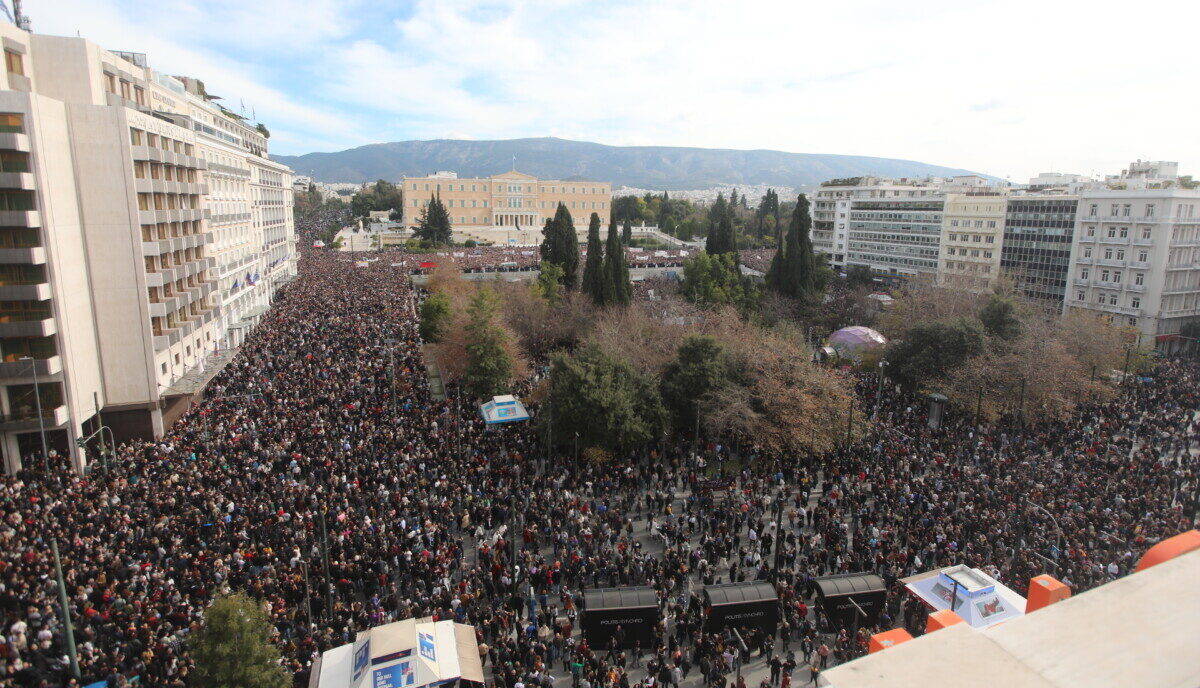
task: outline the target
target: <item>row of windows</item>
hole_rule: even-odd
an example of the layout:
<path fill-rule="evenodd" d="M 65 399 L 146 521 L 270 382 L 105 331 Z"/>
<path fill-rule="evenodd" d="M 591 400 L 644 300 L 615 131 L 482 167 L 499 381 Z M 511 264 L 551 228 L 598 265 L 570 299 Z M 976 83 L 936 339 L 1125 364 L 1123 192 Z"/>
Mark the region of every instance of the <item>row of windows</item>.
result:
<path fill-rule="evenodd" d="M 1124 272 L 1113 270 L 1100 270 L 1100 282 L 1111 282 L 1114 284 L 1121 284 Z M 1136 286 L 1141 286 L 1145 284 L 1145 273 L 1134 273 L 1134 280 L 1133 284 Z M 1080 279 L 1089 279 L 1090 275 L 1090 270 L 1086 268 L 1081 268 L 1079 275 Z"/>
<path fill-rule="evenodd" d="M 971 257 L 980 257 L 982 252 L 982 257 L 989 259 L 992 258 L 992 251 L 981 251 L 977 249 L 957 248 L 951 247 L 946 250 L 948 255 L 968 256 L 968 252 Z"/>
<path fill-rule="evenodd" d="M 950 219 L 950 227 L 958 227 L 960 226 L 965 228 L 973 226 L 976 228 L 996 228 L 997 225 L 995 220 L 974 220 L 972 225 L 972 221 L 965 219 L 961 221 L 961 226 L 959 219 Z"/>
<path fill-rule="evenodd" d="M 195 194 L 145 193 L 137 193 L 139 210 L 195 209 L 199 207 L 198 201 L 199 196 Z"/>
<path fill-rule="evenodd" d="M 974 235 L 949 233 L 949 241 L 956 241 L 993 244 L 995 237 L 992 235 Z"/>
<path fill-rule="evenodd" d="M 131 145 L 138 146 L 146 146 L 189 156 L 194 155 L 194 148 L 192 144 L 135 128 L 130 127 L 130 133 Z"/>
<path fill-rule="evenodd" d="M 1110 247 L 1103 250 L 1103 260 L 1124 260 L 1126 255 L 1125 249 L 1115 249 Z M 1147 250 L 1139 250 L 1137 253 L 1137 262 L 1147 263 L 1149 258 Z M 1093 258 L 1093 247 L 1083 247 L 1082 258 Z"/>
<path fill-rule="evenodd" d="M 1096 293 L 1096 303 L 1102 305 L 1119 306 L 1119 297 L 1117 293 Z M 1138 309 L 1141 307 L 1141 302 L 1140 297 L 1130 297 L 1128 307 Z M 1076 300 L 1081 302 L 1086 301 L 1086 292 L 1081 290 L 1076 292 Z M 1134 322 L 1130 324 L 1136 324 L 1136 320 L 1131 318 Z"/>
<path fill-rule="evenodd" d="M 149 179 L 194 183 L 196 179 L 196 170 L 189 168 L 144 161 L 134 161 L 134 176 L 138 179 L 151 178 Z"/>
<path fill-rule="evenodd" d="M 603 188 L 591 187 L 571 187 L 563 186 L 560 191 L 558 186 L 539 186 L 539 193 L 601 194 L 606 192 Z M 530 185 L 504 184 L 497 183 L 495 192 L 524 193 L 533 193 L 534 186 Z M 443 185 L 439 182 L 431 183 L 423 182 L 423 191 L 441 191 Z M 466 191 L 466 184 L 462 183 L 457 184 L 447 183 L 445 191 Z M 474 192 L 478 191 L 489 192 L 489 184 L 470 184 L 470 191 Z M 418 191 L 421 184 L 415 182 L 411 184 L 411 191 Z"/>
<path fill-rule="evenodd" d="M 946 264 L 947 269 L 973 273 L 977 273 L 990 274 L 992 265 L 988 264 L 970 263 L 966 262 L 948 261 L 944 264 Z"/>
<path fill-rule="evenodd" d="M 1109 215 L 1113 217 L 1132 217 L 1132 204 L 1128 203 L 1111 203 L 1109 207 L 1110 211 Z M 1143 217 L 1150 218 L 1155 217 L 1156 209 L 1156 204 L 1149 203 L 1144 205 L 1144 212 Z M 1099 215 L 1099 203 L 1091 203 L 1089 207 L 1088 217 L 1096 217 Z"/>

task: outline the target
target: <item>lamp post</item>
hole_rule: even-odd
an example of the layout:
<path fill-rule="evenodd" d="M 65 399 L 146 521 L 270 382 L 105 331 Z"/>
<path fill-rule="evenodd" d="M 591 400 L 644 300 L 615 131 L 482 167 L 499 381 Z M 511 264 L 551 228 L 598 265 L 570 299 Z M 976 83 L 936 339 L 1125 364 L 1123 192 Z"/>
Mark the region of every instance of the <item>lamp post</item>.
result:
<path fill-rule="evenodd" d="M 77 657 L 73 626 L 70 611 L 69 602 L 62 570 L 58 547 L 56 538 L 51 538 L 51 545 L 55 567 L 55 572 L 59 589 L 60 604 L 62 611 L 65 636 L 72 675 L 78 680 L 81 676 Z"/>
<path fill-rule="evenodd" d="M 20 358 L 23 361 L 29 361 L 34 382 L 34 386 L 36 405 L 36 409 L 39 425 L 41 443 L 43 452 L 42 457 L 43 462 L 48 461 L 48 447 L 43 413 L 40 395 L 40 387 L 36 367 L 36 359 L 29 356 Z"/>
<path fill-rule="evenodd" d="M 877 418 L 881 408 L 882 391 L 885 368 L 889 365 L 889 362 L 885 360 L 879 360 L 879 377 L 873 418 Z"/>

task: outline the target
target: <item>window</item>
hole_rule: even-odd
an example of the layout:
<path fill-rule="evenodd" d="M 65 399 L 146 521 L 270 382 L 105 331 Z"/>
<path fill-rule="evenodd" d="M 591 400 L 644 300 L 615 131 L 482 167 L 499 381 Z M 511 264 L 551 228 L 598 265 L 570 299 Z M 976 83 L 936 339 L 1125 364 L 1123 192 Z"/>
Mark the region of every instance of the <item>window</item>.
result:
<path fill-rule="evenodd" d="M 1144 250 L 1140 250 L 1138 256 L 1138 262 L 1148 262 L 1148 252 Z"/>
<path fill-rule="evenodd" d="M 1097 215 L 1098 208 L 1098 204 L 1091 204 L 1089 211 L 1089 216 L 1094 217 Z"/>
<path fill-rule="evenodd" d="M 1122 272 L 1114 272 L 1113 277 L 1113 283 L 1120 284 L 1122 280 Z"/>
<path fill-rule="evenodd" d="M 0 190 L 0 210 L 11 211 L 30 211 L 35 209 L 33 191 L 7 190 Z"/>
<path fill-rule="evenodd" d="M 24 76 L 23 65 L 23 58 L 21 54 L 10 50 L 5 50 L 5 58 L 7 71 L 19 75 Z"/>
<path fill-rule="evenodd" d="M 952 219 L 950 223 L 952 227 L 957 227 L 959 223 L 957 219 Z"/>
<path fill-rule="evenodd" d="M 1113 251 L 1110 247 L 1105 249 L 1104 258 L 1106 260 L 1113 260 Z"/>
<path fill-rule="evenodd" d="M 1122 217 L 1129 217 L 1131 214 L 1131 204 L 1123 204 L 1122 211 Z"/>
<path fill-rule="evenodd" d="M 1129 230 L 1128 227 L 1121 227 L 1119 233 L 1120 238 L 1128 238 L 1129 234 Z"/>
<path fill-rule="evenodd" d="M 1111 273 L 1107 270 L 1103 270 L 1101 273 L 1101 278 L 1100 278 L 1102 282 L 1109 282 Z"/>
<path fill-rule="evenodd" d="M 1110 238 L 1115 238 L 1116 236 L 1116 232 L 1115 228 L 1111 227 L 1109 227 L 1107 233 L 1107 237 Z"/>
<path fill-rule="evenodd" d="M 1136 297 L 1131 299 L 1130 304 L 1131 307 L 1136 309 L 1140 308 L 1140 298 Z"/>
<path fill-rule="evenodd" d="M 1080 301 L 1084 301 L 1085 299 L 1085 292 L 1081 291 L 1077 291 L 1077 300 Z"/>
<path fill-rule="evenodd" d="M 1118 302 L 1118 298 L 1116 294 L 1110 294 L 1109 297 L 1109 305 L 1113 305 L 1113 306 L 1117 305 Z"/>
<path fill-rule="evenodd" d="M 1141 239 L 1145 240 L 1151 239 L 1151 228 L 1146 227 L 1142 229 Z"/>
<path fill-rule="evenodd" d="M 1110 215 L 1114 217 L 1118 216 L 1119 210 L 1119 204 L 1114 203 L 1110 205 Z"/>
<path fill-rule="evenodd" d="M 23 115 L 12 113 L 4 113 L 0 115 L 0 133 L 24 133 L 23 120 Z"/>
<path fill-rule="evenodd" d="M 1144 284 L 1144 280 L 1145 274 L 1143 273 L 1135 273 L 1134 278 L 1134 284 L 1140 286 Z"/>
<path fill-rule="evenodd" d="M 28 153 L 13 151 L 0 151 L 0 171 L 7 172 L 29 172 L 30 170 Z"/>
<path fill-rule="evenodd" d="M 1090 226 L 1087 228 L 1086 235 L 1089 237 L 1095 237 L 1096 229 L 1094 226 Z"/>
<path fill-rule="evenodd" d="M 1146 217 L 1150 218 L 1155 216 L 1155 204 L 1147 204 L 1146 209 Z"/>
<path fill-rule="evenodd" d="M 973 234 L 972 241 L 976 243 L 980 243 L 982 241 L 981 236 L 982 235 L 974 235 Z"/>
<path fill-rule="evenodd" d="M 1089 274 L 1090 274 L 1088 269 L 1082 269 L 1080 272 L 1080 278 L 1086 280 L 1089 278 Z"/>
<path fill-rule="evenodd" d="M 1083 256 L 1085 258 L 1091 258 L 1092 256 L 1092 249 L 1089 247 L 1084 249 Z"/>
<path fill-rule="evenodd" d="M 1116 255 L 1116 259 L 1119 260 L 1124 260 L 1125 258 L 1125 251 L 1122 249 L 1117 251 Z"/>

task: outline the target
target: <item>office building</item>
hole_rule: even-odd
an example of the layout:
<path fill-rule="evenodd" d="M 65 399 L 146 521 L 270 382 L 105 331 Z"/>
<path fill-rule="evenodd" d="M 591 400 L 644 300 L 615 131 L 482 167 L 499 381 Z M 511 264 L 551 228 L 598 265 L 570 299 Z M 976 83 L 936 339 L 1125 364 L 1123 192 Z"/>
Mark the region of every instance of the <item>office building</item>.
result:
<path fill-rule="evenodd" d="M 1057 310 L 1063 302 L 1069 271 L 1071 247 L 1075 230 L 1075 216 L 1078 206 L 1078 196 L 1062 193 L 1049 193 L 1014 196 L 1008 198 L 1000 263 L 1001 270 L 1012 279 L 1020 292 L 1050 309 Z"/>
<path fill-rule="evenodd" d="M 577 226 L 586 229 L 591 213 L 596 212 L 604 225 L 608 223 L 611 206 L 611 184 L 606 182 L 543 180 L 514 170 L 484 178 L 458 178 L 454 172 L 441 172 L 425 177 L 406 177 L 401 183 L 405 198 L 404 224 L 415 226 L 423 209 L 435 195 L 441 197 L 455 229 L 541 229 L 546 219 L 553 218 L 559 203 L 565 204 Z"/>
<path fill-rule="evenodd" d="M 1143 163 L 1138 161 L 1120 175 L 1107 177 L 1105 182 L 1083 191 L 1079 202 L 1076 234 L 1072 254 L 1070 293 L 1063 310 L 1090 311 L 1109 315 L 1114 321 L 1137 329 L 1144 345 L 1152 341 L 1169 349 L 1184 324 L 1200 318 L 1200 189 L 1183 187 L 1178 181 L 1176 163 Z"/>
<path fill-rule="evenodd" d="M 937 273 L 940 284 L 974 291 L 983 291 L 993 287 L 1000 272 L 1001 251 L 1006 207 L 1006 190 L 989 190 L 947 194 L 943 205 L 941 238 L 938 257 Z"/>
<path fill-rule="evenodd" d="M 186 82 L 151 70 L 142 54 L 109 52 L 83 39 L 30 34 L 10 24 L 0 24 L 7 65 L 0 95 L 0 199 L 0 258 L 5 296 L 0 307 L 0 348 L 3 352 L 0 439 L 6 470 L 16 470 L 25 456 L 40 452 L 43 435 L 49 448 L 84 464 L 74 439 L 92 434 L 103 422 L 117 438 L 158 436 L 211 375 L 197 374 L 233 327 L 270 301 L 269 291 L 294 273 L 294 231 L 290 226 L 290 171 L 266 159 L 266 135 L 187 90 Z M 264 292 L 240 305 L 228 286 L 247 273 Z M 238 170 L 238 175 L 212 177 L 226 168 Z M 234 305 L 223 311 L 226 296 Z"/>

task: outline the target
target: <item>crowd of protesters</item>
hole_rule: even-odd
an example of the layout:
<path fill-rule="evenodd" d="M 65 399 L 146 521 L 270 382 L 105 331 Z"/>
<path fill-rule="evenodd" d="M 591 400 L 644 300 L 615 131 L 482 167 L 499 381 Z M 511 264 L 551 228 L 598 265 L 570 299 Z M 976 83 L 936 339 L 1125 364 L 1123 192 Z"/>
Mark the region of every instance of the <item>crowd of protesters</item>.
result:
<path fill-rule="evenodd" d="M 494 687 L 523 688 L 569 677 L 576 688 L 678 685 L 694 671 L 706 685 L 725 686 L 755 655 L 770 667 L 771 683 L 787 687 L 801 665 L 800 685 L 829 664 L 861 654 L 870 631 L 905 623 L 920 632 L 923 608 L 905 600 L 899 578 L 956 562 L 981 567 L 1020 591 L 1030 575 L 1049 571 L 1079 591 L 1127 574 L 1149 544 L 1193 526 L 1196 516 L 1195 416 L 1200 367 L 1188 360 L 1163 361 L 1151 379 L 1130 382 L 1115 402 L 1084 408 L 1071 422 L 975 427 L 962 418 L 930 431 L 922 405 L 895 391 L 876 401 L 873 380 L 859 384 L 863 408 L 880 407 L 873 441 L 824 456 L 781 456 L 689 438 L 664 439 L 597 468 L 545 450 L 528 424 L 489 429 L 463 404 L 431 397 L 420 352 L 408 266 L 380 260 L 361 268 L 337 252 L 308 251 L 298 279 L 286 288 L 234 360 L 212 382 L 206 396 L 158 441 L 126 444 L 105 471 L 28 470 L 0 481 L 0 685 L 59 687 L 107 680 L 107 685 L 187 686 L 192 667 L 186 645 L 214 594 L 225 587 L 248 591 L 267 608 L 286 666 L 302 686 L 318 653 L 353 640 L 356 631 L 400 618 L 434 616 L 474 624 Z M 657 591 L 663 618 L 647 647 L 590 647 L 578 630 L 583 589 L 618 585 L 650 585 Z M 772 633 L 704 633 L 700 616 L 699 584 L 768 579 L 779 592 L 784 616 Z M 875 628 L 832 628 L 812 600 L 813 579 L 826 573 L 879 572 L 890 588 L 884 616 Z M 69 678 L 50 540 L 60 548 L 83 681 Z M 699 489 L 701 479 L 725 478 L 719 489 Z"/>

